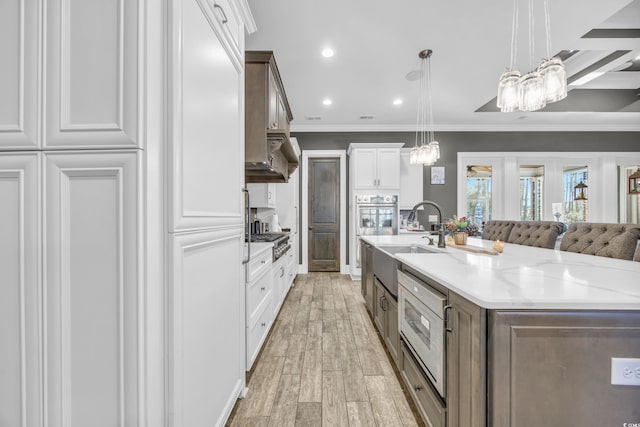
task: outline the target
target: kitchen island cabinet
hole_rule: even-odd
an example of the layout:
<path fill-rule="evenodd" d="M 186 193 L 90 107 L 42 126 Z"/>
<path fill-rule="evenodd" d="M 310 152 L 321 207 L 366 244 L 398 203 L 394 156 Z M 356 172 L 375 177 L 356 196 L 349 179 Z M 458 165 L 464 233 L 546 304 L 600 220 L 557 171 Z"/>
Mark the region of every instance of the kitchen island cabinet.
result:
<path fill-rule="evenodd" d="M 640 273 L 640 263 L 509 244 L 505 244 L 505 252 L 497 256 L 471 253 L 454 248 L 436 249 L 424 254 L 396 253 L 402 270 L 446 294 L 449 308 L 446 323 L 446 398 L 440 399 L 433 387 L 425 389 L 416 378 L 402 345 L 400 365 L 403 377 L 425 418 L 437 426 L 445 412 L 446 426 L 514 426 L 564 425 L 570 419 L 572 425 L 622 425 L 638 419 L 637 404 L 640 400 L 640 387 L 612 384 L 612 358 L 640 358 L 640 293 L 636 279 Z M 367 236 L 362 239 L 369 245 L 392 245 L 423 244 L 417 236 Z M 471 238 L 469 244 L 489 248 L 491 243 Z"/>

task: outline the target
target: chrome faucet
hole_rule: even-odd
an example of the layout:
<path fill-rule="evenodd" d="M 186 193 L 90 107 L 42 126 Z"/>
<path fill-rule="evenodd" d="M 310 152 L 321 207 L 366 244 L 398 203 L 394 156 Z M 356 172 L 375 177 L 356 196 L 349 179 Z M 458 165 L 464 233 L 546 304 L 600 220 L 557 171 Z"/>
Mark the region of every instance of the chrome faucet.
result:
<path fill-rule="evenodd" d="M 415 205 L 412 209 L 410 215 L 409 213 L 408 221 L 413 221 L 417 213 L 417 209 L 422 206 L 427 205 L 433 206 L 437 210 L 438 216 L 438 223 L 439 227 L 438 232 L 438 248 L 445 248 L 446 246 L 445 242 L 444 229 L 442 221 L 442 211 L 440 206 L 434 202 L 427 200 L 423 200 Z"/>

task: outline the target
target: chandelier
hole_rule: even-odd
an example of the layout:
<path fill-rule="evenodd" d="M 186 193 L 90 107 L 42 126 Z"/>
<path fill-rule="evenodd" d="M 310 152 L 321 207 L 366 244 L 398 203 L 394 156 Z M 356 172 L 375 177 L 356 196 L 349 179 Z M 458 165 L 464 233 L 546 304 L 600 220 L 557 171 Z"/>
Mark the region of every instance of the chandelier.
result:
<path fill-rule="evenodd" d="M 510 67 L 501 75 L 498 87 L 497 106 L 502 112 L 525 111 L 534 111 L 545 107 L 547 103 L 559 101 L 567 96 L 567 79 L 564 64 L 560 58 L 551 56 L 549 0 L 544 0 L 544 9 L 547 58 L 535 69 L 523 75 L 516 69 L 517 53 L 518 13 L 518 0 L 514 0 L 510 60 Z M 533 66 L 535 45 L 533 36 L 534 26 L 533 0 L 528 0 L 529 66 Z"/>
<path fill-rule="evenodd" d="M 440 158 L 439 143 L 434 139 L 432 97 L 430 59 L 433 52 L 431 49 L 426 49 L 419 52 L 419 58 L 421 59 L 420 80 L 419 103 L 418 107 L 416 136 L 415 145 L 410 152 L 410 164 L 433 165 Z"/>

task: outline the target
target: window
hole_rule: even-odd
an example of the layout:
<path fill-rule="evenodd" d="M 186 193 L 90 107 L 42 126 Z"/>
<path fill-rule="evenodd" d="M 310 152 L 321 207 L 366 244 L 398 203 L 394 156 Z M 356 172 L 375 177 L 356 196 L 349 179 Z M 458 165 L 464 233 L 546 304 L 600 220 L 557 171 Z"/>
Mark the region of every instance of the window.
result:
<path fill-rule="evenodd" d="M 621 223 L 640 224 L 640 189 L 636 188 L 630 188 L 629 177 L 640 169 L 639 165 L 634 165 L 632 166 L 619 166 L 619 212 L 620 216 L 619 220 Z M 631 182 L 635 183 L 635 179 Z"/>
<path fill-rule="evenodd" d="M 538 165 L 524 165 L 519 167 L 520 185 L 519 189 L 520 199 L 520 220 L 527 221 L 539 221 L 543 220 L 544 178 L 544 166 Z"/>
<path fill-rule="evenodd" d="M 588 221 L 588 212 L 588 170 L 587 166 L 571 166 L 563 168 L 564 202 L 563 212 L 564 222 L 568 223 Z"/>
<path fill-rule="evenodd" d="M 487 165 L 468 165 L 466 177 L 467 201 L 466 216 L 478 224 L 491 220 L 492 186 L 492 167 Z"/>

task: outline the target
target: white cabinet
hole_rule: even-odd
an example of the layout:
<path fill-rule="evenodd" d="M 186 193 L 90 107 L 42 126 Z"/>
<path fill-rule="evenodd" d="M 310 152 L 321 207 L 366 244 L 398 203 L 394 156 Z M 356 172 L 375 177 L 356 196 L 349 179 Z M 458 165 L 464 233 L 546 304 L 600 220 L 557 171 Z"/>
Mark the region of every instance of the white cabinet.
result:
<path fill-rule="evenodd" d="M 352 186 L 354 190 L 399 190 L 400 186 L 400 147 L 404 144 L 351 144 L 349 148 L 350 164 L 351 168 Z M 377 145 L 378 147 L 373 148 L 372 145 Z"/>
<path fill-rule="evenodd" d="M 39 153 L 6 153 L 0 156 L 0 342 L 2 346 L 0 353 L 0 365 L 2 369 L 0 384 L 0 419 L 2 425 L 32 427 L 41 426 L 43 414 L 41 404 L 41 364 L 42 360 L 40 334 L 40 304 L 41 292 L 40 281 L 41 269 L 39 247 L 39 184 L 40 180 Z"/>
<path fill-rule="evenodd" d="M 168 59 L 169 122 L 168 177 L 169 210 L 168 239 L 173 249 L 168 260 L 170 272 L 166 305 L 169 309 L 166 335 L 168 340 L 167 363 L 168 370 L 166 412 L 169 418 L 167 424 L 177 427 L 223 426 L 244 387 L 246 346 L 245 277 L 242 263 L 244 247 L 244 197 L 241 190 L 244 186 L 244 26 L 235 1 L 185 0 L 168 1 L 169 10 Z"/>
<path fill-rule="evenodd" d="M 60 0 L 46 1 L 46 33 L 44 38 L 46 103 L 45 130 L 43 146 L 50 148 L 72 147 L 77 148 L 132 148 L 140 146 L 138 139 L 139 83 L 139 67 L 142 62 L 136 60 L 140 52 L 138 24 L 139 1 L 113 2 L 71 2 Z"/>
<path fill-rule="evenodd" d="M 275 209 L 277 205 L 276 202 L 277 184 L 273 183 L 252 183 L 247 185 L 250 196 L 251 208 L 268 208 Z"/>
<path fill-rule="evenodd" d="M 410 164 L 410 149 L 406 149 L 402 148 L 400 156 L 400 182 L 399 205 L 399 209 L 412 209 L 416 204 L 424 199 L 423 194 L 423 174 L 424 168 L 422 164 L 414 165 Z"/>
<path fill-rule="evenodd" d="M 128 152 L 74 152 L 44 153 L 44 234 L 45 238 L 43 283 L 44 327 L 43 333 L 46 376 L 44 395 L 47 425 L 60 427 L 72 424 L 91 425 L 98 419 L 109 425 L 135 425 L 139 412 L 138 396 L 140 311 L 139 260 L 138 150 Z"/>
<path fill-rule="evenodd" d="M 273 286 L 274 293 L 273 298 L 274 303 L 273 306 L 274 318 L 276 317 L 280 309 L 288 291 L 287 262 L 287 257 L 283 256 L 274 263 L 272 268 Z"/>
<path fill-rule="evenodd" d="M 170 331 L 169 362 L 168 367 L 171 377 L 168 387 L 171 415 L 170 425 L 186 426 L 224 425 L 226 416 L 234 404 L 234 397 L 240 393 L 244 384 L 244 376 L 237 375 L 244 372 L 244 308 L 243 269 L 238 261 L 242 253 L 244 237 L 241 230 L 232 229 L 216 231 L 180 234 L 171 237 L 173 266 L 171 279 L 168 286 L 168 318 Z"/>
<path fill-rule="evenodd" d="M 3 63 L 0 67 L 0 122 L 0 149 L 12 148 L 17 149 L 32 149 L 40 146 L 40 142 L 37 138 L 38 84 L 39 53 L 38 46 L 40 35 L 38 6 L 41 2 L 33 1 L 8 0 L 2 2 L 2 13 L 0 13 L 0 57 Z"/>
<path fill-rule="evenodd" d="M 276 210 L 281 227 L 290 229 L 289 243 L 291 247 L 286 256 L 287 260 L 287 289 L 290 288 L 298 272 L 299 258 L 299 212 L 299 190 L 300 170 L 296 169 L 289 178 L 288 183 L 276 184 L 278 195 L 278 204 Z M 296 155 L 300 156 L 300 150 L 296 139 L 294 136 L 291 140 Z"/>
<path fill-rule="evenodd" d="M 246 335 L 246 371 L 250 370 L 255 360 L 266 337 L 273 319 L 275 317 L 272 309 L 273 305 L 273 275 L 272 250 L 270 246 L 267 249 L 254 255 L 248 266 L 248 282 L 246 288 L 246 322 L 247 328 Z"/>
<path fill-rule="evenodd" d="M 169 184 L 170 196 L 173 209 L 171 231 L 177 231 L 238 224 L 243 218 L 243 197 L 240 190 L 244 185 L 244 168 L 244 156 L 243 133 L 244 95 L 243 90 L 244 76 L 233 55 L 229 55 L 225 47 L 230 43 L 224 37 L 228 32 L 219 20 L 222 12 L 210 2 L 203 0 L 174 1 L 172 47 L 169 61 L 172 65 L 170 84 L 171 92 L 174 101 L 170 103 L 169 113 L 171 117 L 170 160 L 172 179 Z M 234 7 L 223 11 L 228 18 L 234 16 Z"/>
<path fill-rule="evenodd" d="M 223 426 L 245 384 L 245 279 L 242 265 L 244 237 L 244 24 L 255 27 L 246 0 L 90 1 L 39 1 L 7 0 L 2 3 L 0 18 L 0 178 L 0 362 L 0 425 L 31 427 L 81 425 Z"/>

